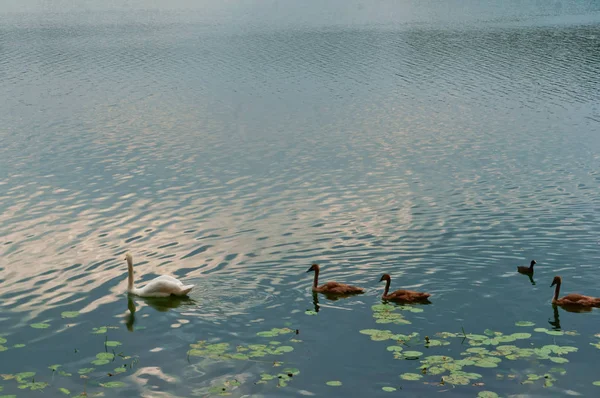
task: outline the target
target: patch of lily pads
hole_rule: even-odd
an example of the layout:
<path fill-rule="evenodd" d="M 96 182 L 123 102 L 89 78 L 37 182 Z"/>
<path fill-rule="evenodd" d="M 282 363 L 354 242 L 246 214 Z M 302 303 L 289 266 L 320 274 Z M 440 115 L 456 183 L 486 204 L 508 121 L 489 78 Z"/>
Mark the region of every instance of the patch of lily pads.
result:
<path fill-rule="evenodd" d="M 419 308 L 411 306 L 400 306 L 388 304 L 378 304 L 371 307 L 373 312 L 373 317 L 376 321 L 376 323 L 385 324 L 391 323 L 396 324 L 411 324 L 411 322 L 404 318 L 400 311 L 420 312 L 424 311 Z"/>
<path fill-rule="evenodd" d="M 51 372 L 51 378 L 55 381 L 55 376 L 68 377 L 72 377 L 74 373 L 78 379 L 86 379 L 86 385 L 113 389 L 127 386 L 124 382 L 116 380 L 112 380 L 100 383 L 99 379 L 112 376 L 126 372 L 127 367 L 132 367 L 137 363 L 137 359 L 114 351 L 114 348 L 123 344 L 114 340 L 109 340 L 106 337 L 104 342 L 105 352 L 98 353 L 91 362 L 95 367 L 82 368 L 72 373 L 63 369 L 62 365 L 58 364 L 49 365 L 48 368 Z M 38 378 L 36 372 L 30 371 L 11 374 L 4 374 L 0 375 L 3 380 L 14 380 L 17 384 L 17 388 L 21 390 L 42 391 L 48 388 L 50 383 L 41 379 L 49 377 L 49 374 L 43 374 Z M 112 364 L 113 367 L 118 358 L 122 361 L 113 371 L 104 372 L 91 380 L 90 374 L 95 371 L 96 367 Z M 102 327 L 93 329 L 92 333 L 97 334 L 107 333 L 108 329 L 118 329 L 118 327 L 110 326 L 104 326 Z M 39 329 L 45 329 L 50 327 L 50 323 L 44 322 L 30 325 L 31 327 Z M 71 395 L 71 391 L 63 387 L 56 386 L 56 390 L 62 394 L 67 395 Z M 66 313 L 62 312 L 62 318 L 73 318 L 79 315 L 79 313 L 71 312 Z M 0 348 L 8 341 L 4 338 L 0 337 Z M 25 347 L 25 344 L 15 344 L 12 348 L 20 348 Z M 90 395 L 103 394 L 101 391 Z M 83 395 L 87 395 L 84 388 Z M 75 353 L 80 352 L 76 348 Z M 109 348 L 113 352 L 108 352 Z"/>
<path fill-rule="evenodd" d="M 3 337 L 0 337 L 0 352 L 6 351 L 7 350 L 11 348 L 21 348 L 25 347 L 25 344 L 15 344 L 11 347 L 9 347 L 6 345 L 8 342 L 9 341 L 5 338 Z"/>
<path fill-rule="evenodd" d="M 441 377 L 441 384 L 464 385 L 475 384 L 475 381 L 482 378 L 481 374 L 464 370 L 468 367 L 477 368 L 496 368 L 504 360 L 512 361 L 521 359 L 538 361 L 545 360 L 559 364 L 570 362 L 565 356 L 578 350 L 576 347 L 552 344 L 539 347 L 531 347 L 523 348 L 508 343 L 529 339 L 532 335 L 528 333 L 519 333 L 505 334 L 487 329 L 483 334 L 475 334 L 444 332 L 435 335 L 443 340 L 451 338 L 461 338 L 469 346 L 460 354 L 462 358 L 458 359 L 444 355 L 434 355 L 423 357 L 421 352 L 414 350 L 414 336 L 409 347 L 399 345 L 395 346 L 390 346 L 386 349 L 393 353 L 395 359 L 420 359 L 419 373 L 405 373 L 399 376 L 404 380 L 412 381 L 419 380 L 426 375 Z M 551 373 L 541 375 L 529 374 L 523 384 L 531 384 L 539 380 L 543 381 L 543 387 L 551 387 L 556 379 Z M 388 331 L 373 330 L 360 331 L 361 333 L 369 335 L 375 340 L 393 339 L 397 336 Z M 420 344 L 426 347 L 432 342 L 427 336 L 425 342 Z"/>
<path fill-rule="evenodd" d="M 201 341 L 190 345 L 191 348 L 188 352 L 188 356 L 193 357 L 195 356 L 221 360 L 246 360 L 264 357 L 270 355 L 281 355 L 293 351 L 294 347 L 282 344 L 273 340 L 267 344 L 252 344 L 245 346 L 238 345 L 234 348 L 228 343 L 219 343 L 209 344 L 205 341 Z"/>

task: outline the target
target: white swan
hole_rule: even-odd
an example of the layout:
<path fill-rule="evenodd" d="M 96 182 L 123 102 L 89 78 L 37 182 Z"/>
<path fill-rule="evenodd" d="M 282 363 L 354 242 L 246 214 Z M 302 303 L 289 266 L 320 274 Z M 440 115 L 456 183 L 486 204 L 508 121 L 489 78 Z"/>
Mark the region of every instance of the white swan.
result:
<path fill-rule="evenodd" d="M 125 259 L 128 264 L 128 293 L 142 297 L 167 297 L 171 295 L 180 296 L 186 296 L 192 289 L 195 285 L 185 285 L 180 281 L 172 276 L 164 275 L 158 277 L 149 282 L 147 285 L 141 288 L 134 288 L 134 281 L 133 260 L 131 254 L 127 252 Z"/>

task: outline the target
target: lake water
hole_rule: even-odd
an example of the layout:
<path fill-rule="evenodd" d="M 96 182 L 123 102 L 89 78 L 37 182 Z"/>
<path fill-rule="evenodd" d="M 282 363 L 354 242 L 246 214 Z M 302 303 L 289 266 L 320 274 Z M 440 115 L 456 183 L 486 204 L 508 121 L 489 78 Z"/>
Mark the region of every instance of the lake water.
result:
<path fill-rule="evenodd" d="M 171 397 L 228 395 L 262 397 L 313 396 L 473 396 L 490 391 L 502 396 L 598 396 L 597 371 L 600 312 L 574 313 L 551 307 L 553 275 L 563 276 L 562 292 L 600 296 L 600 52 L 600 4 L 596 1 L 323 1 L 174 1 L 165 6 L 149 0 L 119 2 L 10 0 L 0 5 L 0 242 L 0 394 L 22 397 L 76 395 Z M 137 284 L 168 273 L 196 285 L 188 300 L 127 299 L 124 252 L 133 253 Z M 304 273 L 314 261 L 322 265 L 321 281 L 336 280 L 366 287 L 367 294 L 335 301 L 311 294 L 312 274 Z M 392 288 L 409 288 L 431 292 L 431 306 L 381 306 L 383 272 L 392 274 Z M 533 281 L 515 270 L 537 259 Z"/>

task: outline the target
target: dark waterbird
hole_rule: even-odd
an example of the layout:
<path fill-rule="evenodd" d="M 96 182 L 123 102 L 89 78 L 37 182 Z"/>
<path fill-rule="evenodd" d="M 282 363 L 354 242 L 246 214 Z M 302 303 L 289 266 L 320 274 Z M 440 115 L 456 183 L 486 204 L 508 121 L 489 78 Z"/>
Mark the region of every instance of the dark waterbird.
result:
<path fill-rule="evenodd" d="M 535 260 L 531 260 L 530 266 L 518 266 L 517 269 L 519 273 L 524 274 L 528 274 L 530 275 L 534 273 L 534 266 L 536 263 L 536 261 Z"/>
<path fill-rule="evenodd" d="M 553 295 L 552 303 L 560 306 L 566 309 L 571 309 L 576 311 L 572 312 L 581 312 L 575 310 L 579 309 L 594 307 L 600 307 L 600 298 L 592 297 L 579 294 L 570 294 L 565 296 L 561 298 L 558 297 L 559 295 L 562 279 L 560 276 L 555 276 L 552 283 L 550 287 L 556 286 L 554 296 Z"/>
<path fill-rule="evenodd" d="M 365 289 L 363 288 L 341 283 L 335 282 L 328 282 L 318 287 L 318 279 L 320 268 L 318 264 L 314 264 L 305 272 L 313 272 L 315 273 L 313 282 L 312 291 L 318 293 L 322 293 L 328 296 L 341 296 L 357 294 L 361 294 L 365 292 Z"/>
<path fill-rule="evenodd" d="M 429 293 L 419 292 L 408 290 L 400 289 L 388 294 L 391 282 L 391 278 L 389 274 L 383 274 L 379 282 L 386 280 L 386 284 L 382 299 L 387 301 L 391 301 L 409 303 L 430 303 L 427 297 L 431 297 Z"/>

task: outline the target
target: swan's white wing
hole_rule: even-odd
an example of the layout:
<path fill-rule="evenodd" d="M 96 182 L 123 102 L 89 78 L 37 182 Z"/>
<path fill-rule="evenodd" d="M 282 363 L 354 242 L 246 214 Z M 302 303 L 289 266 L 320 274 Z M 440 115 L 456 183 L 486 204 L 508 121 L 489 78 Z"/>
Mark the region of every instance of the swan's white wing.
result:
<path fill-rule="evenodd" d="M 183 283 L 179 280 L 169 275 L 162 275 L 154 279 L 154 281 L 159 280 L 167 281 L 170 282 L 175 283 L 179 285 L 183 286 Z"/>
<path fill-rule="evenodd" d="M 186 295 L 193 287 L 193 285 L 186 286 L 176 279 L 168 276 L 162 276 L 156 278 L 148 283 L 147 285 L 139 289 L 135 289 L 134 293 L 142 297 L 166 297 L 172 295 L 179 295 L 177 296 Z"/>

